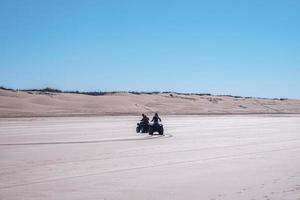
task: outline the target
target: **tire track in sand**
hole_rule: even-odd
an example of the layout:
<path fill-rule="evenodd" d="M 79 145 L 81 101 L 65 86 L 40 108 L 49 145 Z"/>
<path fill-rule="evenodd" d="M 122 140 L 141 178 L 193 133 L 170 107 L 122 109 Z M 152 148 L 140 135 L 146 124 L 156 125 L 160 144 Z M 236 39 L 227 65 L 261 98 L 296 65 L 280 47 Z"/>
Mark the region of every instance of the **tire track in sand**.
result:
<path fill-rule="evenodd" d="M 37 142 L 19 143 L 0 143 L 0 146 L 17 146 L 36 145 L 52 145 L 71 144 L 86 144 L 95 143 L 114 142 L 135 141 L 141 140 L 160 139 L 169 138 L 174 136 L 170 134 L 166 134 L 164 135 L 157 135 L 140 137 L 140 136 L 131 137 L 113 138 L 106 138 L 97 140 L 93 140 L 75 141 L 62 141 L 44 142 Z"/>

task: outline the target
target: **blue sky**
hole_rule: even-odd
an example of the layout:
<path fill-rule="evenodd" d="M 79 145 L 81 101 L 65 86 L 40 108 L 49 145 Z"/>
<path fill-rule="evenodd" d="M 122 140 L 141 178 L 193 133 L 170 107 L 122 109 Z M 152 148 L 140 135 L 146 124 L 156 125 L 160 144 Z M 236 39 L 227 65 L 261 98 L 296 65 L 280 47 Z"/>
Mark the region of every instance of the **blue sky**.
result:
<path fill-rule="evenodd" d="M 15 88 L 42 88 L 47 86 L 66 90 L 99 90 L 104 91 L 117 90 L 199 92 L 218 94 L 227 94 L 247 96 L 300 98 L 300 1 L 294 0 L 252 0 L 162 1 L 98 0 L 79 1 L 73 0 L 0 0 L 0 85 Z"/>

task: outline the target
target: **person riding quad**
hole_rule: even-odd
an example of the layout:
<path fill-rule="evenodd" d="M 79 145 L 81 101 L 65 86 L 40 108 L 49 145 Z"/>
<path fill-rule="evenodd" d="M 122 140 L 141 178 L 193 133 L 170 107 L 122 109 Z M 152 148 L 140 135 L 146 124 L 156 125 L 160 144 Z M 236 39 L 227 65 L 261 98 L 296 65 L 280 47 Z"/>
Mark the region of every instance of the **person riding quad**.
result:
<path fill-rule="evenodd" d="M 144 114 L 142 114 L 142 117 L 141 122 L 145 124 L 149 124 L 149 118 Z"/>
<path fill-rule="evenodd" d="M 163 125 L 158 122 L 161 122 L 162 121 L 160 117 L 159 118 L 158 113 L 155 113 L 155 114 L 152 119 L 151 122 L 153 122 L 153 124 L 150 124 L 149 131 L 149 135 L 153 135 L 154 132 L 158 132 L 160 134 L 158 135 L 162 135 L 164 134 L 164 130 Z"/>
<path fill-rule="evenodd" d="M 161 122 L 161 119 L 158 115 L 158 113 L 154 113 L 156 114 L 154 115 L 152 121 L 151 119 L 151 123 L 153 120 L 154 124 L 159 124 L 157 123 Z"/>
<path fill-rule="evenodd" d="M 144 133 L 148 133 L 149 129 L 149 124 L 150 126 L 149 122 L 149 118 L 144 114 L 142 114 L 142 120 L 141 118 L 140 123 L 137 123 L 137 124 L 136 132 L 139 133 L 139 132 Z"/>

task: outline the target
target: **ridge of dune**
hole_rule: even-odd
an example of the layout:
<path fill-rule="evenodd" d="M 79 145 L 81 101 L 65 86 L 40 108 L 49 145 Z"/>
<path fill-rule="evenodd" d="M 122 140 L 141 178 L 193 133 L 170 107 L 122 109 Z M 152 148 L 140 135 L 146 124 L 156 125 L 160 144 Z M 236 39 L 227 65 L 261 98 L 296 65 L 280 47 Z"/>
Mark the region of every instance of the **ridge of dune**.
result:
<path fill-rule="evenodd" d="M 142 93 L 129 93 L 123 92 L 109 93 L 99 96 L 94 96 L 82 94 L 46 92 L 26 91 L 13 91 L 0 89 L 0 117 L 26 117 L 49 116 L 69 116 L 92 115 L 125 115 L 158 112 L 162 114 L 168 114 L 172 115 L 181 114 L 265 114 L 288 113 L 286 114 L 300 113 L 300 100 L 284 99 L 273 99 L 249 98 L 226 96 L 216 96 L 191 94 L 165 93 L 150 94 Z"/>

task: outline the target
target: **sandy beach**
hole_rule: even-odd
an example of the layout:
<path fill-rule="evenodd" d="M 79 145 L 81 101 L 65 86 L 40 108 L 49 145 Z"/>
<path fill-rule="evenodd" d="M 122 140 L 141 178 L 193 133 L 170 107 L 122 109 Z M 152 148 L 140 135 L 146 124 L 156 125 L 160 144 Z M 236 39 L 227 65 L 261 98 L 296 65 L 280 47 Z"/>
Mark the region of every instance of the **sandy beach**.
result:
<path fill-rule="evenodd" d="M 148 199 L 173 199 L 242 200 L 248 199 L 265 200 L 300 200 L 300 194 L 300 115 L 254 115 L 240 116 L 162 116 L 165 127 L 165 136 L 151 136 L 135 133 L 135 126 L 140 116 L 67 117 L 19 118 L 0 118 L 0 199 L 10 200 L 55 199 L 103 199 L 116 200 L 129 199 L 133 200 Z"/>
<path fill-rule="evenodd" d="M 259 0 L 243 1 L 94 1 L 82 1 L 0 0 L 0 200 L 300 200 L 300 36 L 300 1 L 263 1 Z"/>

